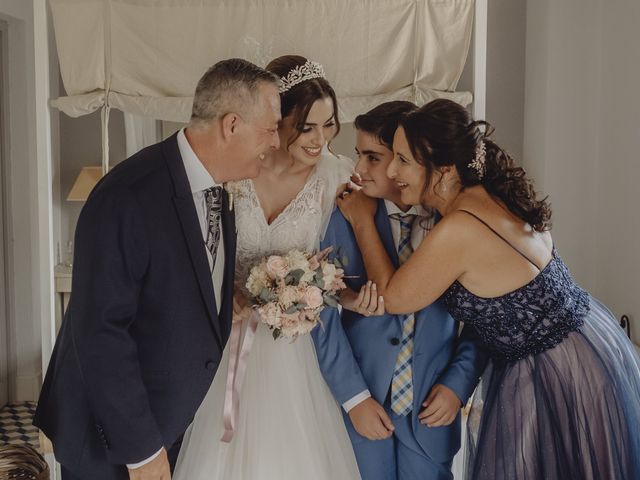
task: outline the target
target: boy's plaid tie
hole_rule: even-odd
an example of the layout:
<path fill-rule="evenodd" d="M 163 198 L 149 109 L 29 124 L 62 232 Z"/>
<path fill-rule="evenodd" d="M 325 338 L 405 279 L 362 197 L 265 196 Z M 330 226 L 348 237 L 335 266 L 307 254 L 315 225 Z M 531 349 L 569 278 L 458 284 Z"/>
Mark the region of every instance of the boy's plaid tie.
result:
<path fill-rule="evenodd" d="M 405 416 L 412 410 L 413 396 L 412 369 L 413 337 L 414 333 L 415 319 L 414 314 L 404 316 L 402 327 L 402 335 L 400 351 L 397 358 L 391 385 L 391 409 L 398 415 Z M 393 214 L 389 217 L 400 222 L 401 231 L 398 249 L 398 258 L 401 265 L 410 257 L 413 252 L 413 248 L 411 244 L 411 239 L 412 225 L 416 218 L 416 215 L 408 214 Z"/>

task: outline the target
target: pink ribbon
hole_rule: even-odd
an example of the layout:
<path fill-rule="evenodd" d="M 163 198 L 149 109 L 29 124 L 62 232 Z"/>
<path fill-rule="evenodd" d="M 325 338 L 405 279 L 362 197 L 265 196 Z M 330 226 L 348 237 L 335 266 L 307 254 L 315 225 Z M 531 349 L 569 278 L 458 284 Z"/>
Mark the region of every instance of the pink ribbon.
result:
<path fill-rule="evenodd" d="M 230 355 L 227 373 L 225 397 L 223 411 L 224 428 L 225 428 L 221 441 L 229 444 L 233 438 L 235 425 L 237 421 L 239 410 L 239 396 L 246 371 L 249 356 L 255 336 L 259 319 L 259 313 L 253 309 L 248 318 L 248 323 L 246 331 L 241 343 L 242 320 L 233 321 L 229 344 L 230 342 Z"/>

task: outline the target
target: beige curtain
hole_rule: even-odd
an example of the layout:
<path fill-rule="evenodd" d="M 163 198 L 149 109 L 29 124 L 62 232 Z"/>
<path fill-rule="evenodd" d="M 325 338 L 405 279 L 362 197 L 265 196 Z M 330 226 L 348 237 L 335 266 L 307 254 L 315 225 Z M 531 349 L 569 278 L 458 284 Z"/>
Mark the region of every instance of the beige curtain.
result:
<path fill-rule="evenodd" d="M 104 106 L 155 119 L 184 122 L 189 120 L 193 91 L 198 79 L 210 65 L 224 58 L 243 57 L 263 66 L 272 58 L 284 54 L 300 54 L 323 64 L 328 78 L 338 94 L 342 121 L 350 121 L 359 113 L 383 101 L 406 98 L 420 104 L 437 97 L 446 97 L 468 106 L 472 94 L 455 90 L 466 60 L 472 31 L 474 0 L 50 0 L 62 76 L 68 96 L 53 100 L 53 105 L 71 116 L 83 115 Z"/>

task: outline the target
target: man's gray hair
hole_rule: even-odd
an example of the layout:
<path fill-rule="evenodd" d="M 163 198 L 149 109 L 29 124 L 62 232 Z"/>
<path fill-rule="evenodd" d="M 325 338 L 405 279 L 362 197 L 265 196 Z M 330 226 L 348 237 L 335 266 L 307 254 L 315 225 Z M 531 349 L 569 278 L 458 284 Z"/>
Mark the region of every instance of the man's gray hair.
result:
<path fill-rule="evenodd" d="M 191 119 L 191 124 L 200 123 L 207 123 L 232 112 L 249 117 L 256 102 L 259 84 L 263 82 L 271 83 L 277 87 L 280 81 L 277 76 L 245 60 L 237 58 L 233 58 L 221 61 L 209 68 L 199 81 L 195 91 Z"/>

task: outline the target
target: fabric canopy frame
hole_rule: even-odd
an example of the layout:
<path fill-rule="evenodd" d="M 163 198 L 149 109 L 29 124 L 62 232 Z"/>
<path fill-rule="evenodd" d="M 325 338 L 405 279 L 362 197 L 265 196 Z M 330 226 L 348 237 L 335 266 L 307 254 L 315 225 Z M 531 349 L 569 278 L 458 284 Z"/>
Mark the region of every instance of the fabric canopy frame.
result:
<path fill-rule="evenodd" d="M 77 117 L 102 108 L 116 108 L 125 112 L 161 120 L 187 122 L 190 118 L 193 91 L 199 78 L 209 66 L 224 58 L 241 57 L 263 66 L 272 58 L 285 54 L 299 54 L 322 63 L 339 99 L 341 121 L 349 122 L 358 114 L 384 101 L 401 99 L 423 104 L 434 98 L 449 98 L 467 106 L 472 100 L 471 93 L 454 91 L 466 62 L 473 26 L 474 0 L 205 0 L 50 0 L 62 78 L 68 96 L 52 100 L 52 105 L 71 116 Z"/>

